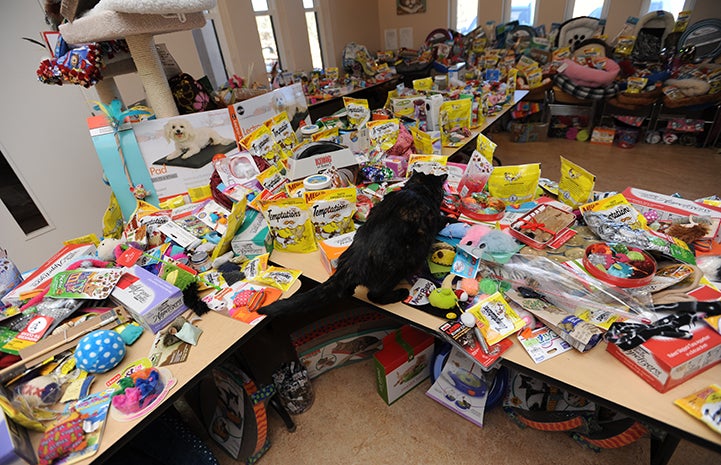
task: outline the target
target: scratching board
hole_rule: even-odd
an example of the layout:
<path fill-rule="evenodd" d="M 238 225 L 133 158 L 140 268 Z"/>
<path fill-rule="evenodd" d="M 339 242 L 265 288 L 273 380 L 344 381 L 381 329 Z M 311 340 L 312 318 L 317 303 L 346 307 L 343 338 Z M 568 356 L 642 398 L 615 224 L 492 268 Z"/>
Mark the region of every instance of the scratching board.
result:
<path fill-rule="evenodd" d="M 186 159 L 179 157 L 171 160 L 167 160 L 167 156 L 161 158 L 153 162 L 154 165 L 164 165 L 189 168 L 198 169 L 208 164 L 216 154 L 223 153 L 223 154 L 227 153 L 237 146 L 235 143 L 224 145 L 211 145 L 204 148 L 196 154 Z"/>

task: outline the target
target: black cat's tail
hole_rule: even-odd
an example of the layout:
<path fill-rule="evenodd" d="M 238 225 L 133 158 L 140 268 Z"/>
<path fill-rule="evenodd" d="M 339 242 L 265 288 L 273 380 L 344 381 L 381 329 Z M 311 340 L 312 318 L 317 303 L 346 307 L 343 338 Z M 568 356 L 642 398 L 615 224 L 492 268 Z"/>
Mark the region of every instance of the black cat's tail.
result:
<path fill-rule="evenodd" d="M 318 285 L 309 291 L 295 294 L 286 299 L 281 299 L 267 306 L 258 309 L 258 313 L 267 315 L 273 317 L 291 313 L 297 314 L 306 312 L 319 305 L 333 302 L 340 299 L 345 296 L 350 294 L 353 290 L 338 278 L 338 274 L 335 274 L 326 281 Z"/>

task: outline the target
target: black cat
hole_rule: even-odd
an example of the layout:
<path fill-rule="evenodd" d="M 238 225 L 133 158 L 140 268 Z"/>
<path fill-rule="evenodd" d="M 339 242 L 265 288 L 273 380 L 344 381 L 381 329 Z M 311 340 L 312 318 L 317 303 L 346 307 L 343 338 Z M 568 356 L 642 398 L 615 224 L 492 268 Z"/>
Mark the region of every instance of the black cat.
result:
<path fill-rule="evenodd" d="M 443 217 L 440 210 L 447 174 L 437 175 L 414 172 L 402 189 L 386 195 L 382 201 L 372 208 L 366 222 L 357 231 L 350 247 L 339 257 L 336 271 L 328 280 L 307 292 L 294 295 L 287 299 L 283 299 L 258 310 L 259 313 L 274 316 L 289 312 L 303 312 L 321 303 L 327 303 L 353 294 L 357 285 L 368 287 L 368 300 L 381 305 L 404 300 L 409 290 L 395 287 L 405 278 L 420 270 L 437 233 L 443 226 Z"/>

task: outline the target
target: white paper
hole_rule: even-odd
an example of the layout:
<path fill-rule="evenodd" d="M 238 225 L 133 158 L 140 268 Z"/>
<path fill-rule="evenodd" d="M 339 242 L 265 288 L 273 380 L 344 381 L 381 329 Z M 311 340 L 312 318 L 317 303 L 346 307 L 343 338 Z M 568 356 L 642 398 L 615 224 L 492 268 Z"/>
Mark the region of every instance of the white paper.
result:
<path fill-rule="evenodd" d="M 398 49 L 398 38 L 396 29 L 384 29 L 385 46 L 385 50 L 394 50 Z"/>
<path fill-rule="evenodd" d="M 399 28 L 399 44 L 401 48 L 413 49 L 413 28 L 411 27 Z"/>

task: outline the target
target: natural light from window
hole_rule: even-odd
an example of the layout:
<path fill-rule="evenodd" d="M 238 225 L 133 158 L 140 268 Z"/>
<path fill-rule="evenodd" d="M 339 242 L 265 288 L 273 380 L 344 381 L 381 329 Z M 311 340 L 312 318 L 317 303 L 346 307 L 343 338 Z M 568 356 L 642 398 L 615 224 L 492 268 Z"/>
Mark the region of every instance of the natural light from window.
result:
<path fill-rule="evenodd" d="M 320 69 L 324 68 L 317 17 L 317 15 L 313 0 L 303 0 L 303 5 L 305 12 L 306 26 L 307 30 L 313 68 Z"/>
<path fill-rule="evenodd" d="M 266 68 L 266 72 L 270 73 L 274 64 L 279 61 L 278 47 L 274 31 L 272 17 L 271 17 L 267 0 L 252 0 L 252 4 L 256 17 L 256 21 L 259 37 L 261 43 L 262 53 Z"/>
<path fill-rule="evenodd" d="M 536 0 L 510 0 L 510 14 L 509 21 L 517 20 L 520 25 L 525 25 L 532 26 L 535 20 L 535 12 Z"/>
<path fill-rule="evenodd" d="M 650 0 L 648 8 L 644 11 L 642 11 L 642 15 L 651 12 L 661 10 L 671 13 L 676 18 L 679 12 L 683 11 L 685 6 L 686 0 Z"/>
<path fill-rule="evenodd" d="M 478 26 L 478 0 L 456 0 L 456 19 L 454 29 L 461 34 L 466 34 L 472 31 Z"/>
<path fill-rule="evenodd" d="M 600 19 L 602 14 L 605 1 L 603 0 L 576 0 L 573 7 L 572 18 L 575 18 L 583 16 L 588 16 Z"/>

